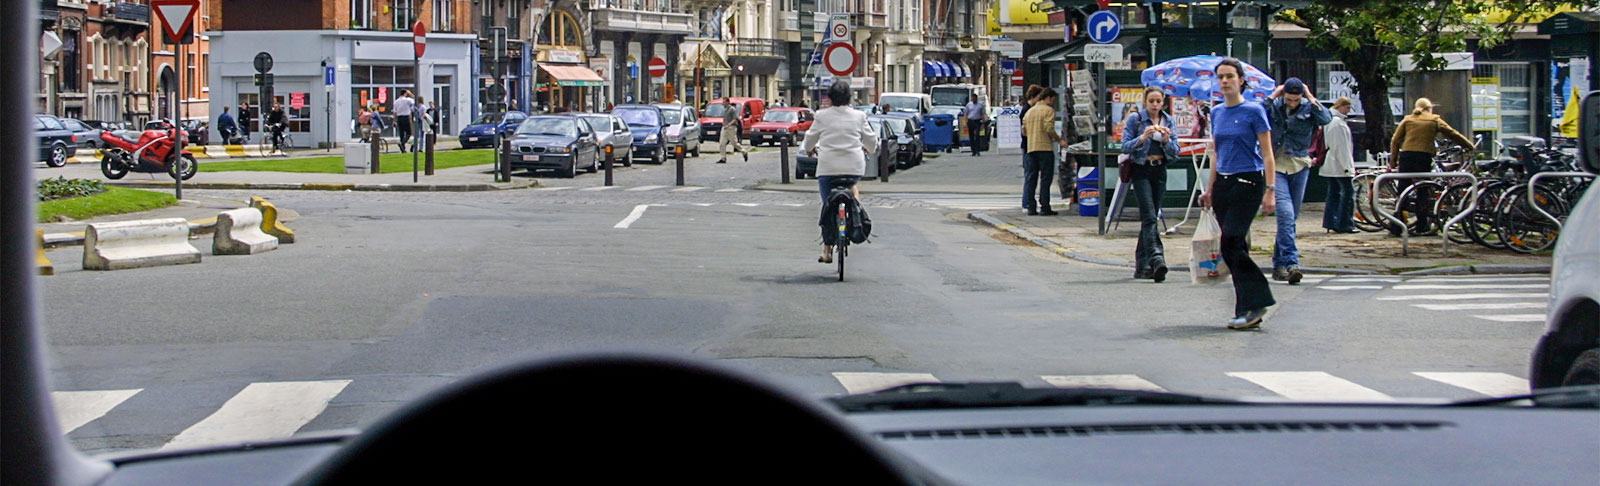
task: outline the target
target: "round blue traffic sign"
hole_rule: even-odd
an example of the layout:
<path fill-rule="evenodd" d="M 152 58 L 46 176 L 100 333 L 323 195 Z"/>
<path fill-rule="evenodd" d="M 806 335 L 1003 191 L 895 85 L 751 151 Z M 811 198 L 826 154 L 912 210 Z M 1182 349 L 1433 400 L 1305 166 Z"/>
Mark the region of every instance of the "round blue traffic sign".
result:
<path fill-rule="evenodd" d="M 1087 24 L 1088 35 L 1094 43 L 1109 43 L 1115 41 L 1120 34 L 1121 26 L 1120 20 L 1113 12 L 1101 10 L 1093 13 L 1088 17 Z"/>

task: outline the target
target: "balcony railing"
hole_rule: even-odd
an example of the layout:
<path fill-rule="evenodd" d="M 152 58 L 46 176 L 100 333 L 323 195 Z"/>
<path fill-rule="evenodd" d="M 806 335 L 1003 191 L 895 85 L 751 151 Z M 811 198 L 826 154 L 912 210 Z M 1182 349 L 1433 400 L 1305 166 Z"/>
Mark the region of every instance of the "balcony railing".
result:
<path fill-rule="evenodd" d="M 591 7 L 595 28 L 606 30 L 690 35 L 695 33 L 696 20 L 693 14 L 659 10 L 642 10 L 646 8 L 656 9 L 656 2 L 646 2 L 642 0 L 595 0 Z"/>
<path fill-rule="evenodd" d="M 150 10 L 148 6 L 132 2 L 114 2 L 112 5 L 112 18 L 119 21 L 136 22 L 148 24 L 150 20 Z"/>
<path fill-rule="evenodd" d="M 781 43 L 774 39 L 741 39 L 729 45 L 729 54 L 739 56 L 781 56 Z"/>

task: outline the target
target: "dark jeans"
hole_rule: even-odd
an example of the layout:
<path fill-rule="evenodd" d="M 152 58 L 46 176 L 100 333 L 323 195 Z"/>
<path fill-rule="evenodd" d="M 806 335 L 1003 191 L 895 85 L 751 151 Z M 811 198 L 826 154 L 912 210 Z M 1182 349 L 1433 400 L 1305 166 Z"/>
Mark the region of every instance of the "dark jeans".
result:
<path fill-rule="evenodd" d="M 1352 177 L 1326 177 L 1329 183 L 1324 216 L 1323 227 L 1330 230 L 1346 232 L 1355 231 L 1353 222 L 1354 198 Z"/>
<path fill-rule="evenodd" d="M 1050 183 L 1054 176 L 1055 167 L 1054 152 L 1050 151 L 1027 152 L 1027 161 L 1025 167 L 1025 178 L 1023 188 L 1023 208 L 1031 210 L 1050 211 Z M 1034 197 L 1037 193 L 1037 206 Z"/>
<path fill-rule="evenodd" d="M 411 135 L 411 116 L 396 116 L 397 125 L 396 125 L 399 142 L 400 151 L 405 152 L 407 142 Z"/>
<path fill-rule="evenodd" d="M 1424 152 L 1402 151 L 1398 159 L 1398 171 L 1404 173 L 1424 173 L 1431 172 L 1433 167 L 1433 156 Z M 1423 185 L 1411 197 L 1412 204 L 1411 208 L 1415 214 L 1424 217 L 1431 217 L 1433 194 L 1432 185 Z M 1398 191 L 1403 192 L 1417 180 L 1415 179 L 1397 179 Z"/>
<path fill-rule="evenodd" d="M 860 180 L 860 176 L 844 175 L 822 175 L 817 177 L 820 195 L 823 204 L 826 205 L 832 188 L 833 181 L 848 181 L 848 184 L 843 187 L 848 188 Z M 825 223 L 824 219 L 819 219 L 819 224 Z"/>
<path fill-rule="evenodd" d="M 1258 172 L 1248 172 L 1239 174 L 1219 176 L 1213 188 L 1212 205 L 1222 231 L 1221 254 L 1232 275 L 1236 298 L 1235 317 L 1241 316 L 1251 310 L 1264 308 L 1275 304 L 1267 279 L 1249 254 L 1249 244 L 1248 240 L 1250 225 L 1260 209 L 1265 189 L 1263 173 Z"/>
<path fill-rule="evenodd" d="M 1137 198 L 1141 225 L 1136 251 L 1136 264 L 1138 269 L 1143 270 L 1150 268 L 1154 263 L 1159 262 L 1164 265 L 1164 250 L 1159 227 L 1159 213 L 1162 199 L 1166 190 L 1167 169 L 1165 165 L 1142 165 L 1134 164 L 1131 176 L 1131 184 L 1134 194 Z"/>
<path fill-rule="evenodd" d="M 967 133 L 970 143 L 971 152 L 975 155 L 980 153 L 977 148 L 978 146 L 978 137 L 983 123 L 981 120 L 977 121 L 968 120 L 967 129 Z"/>

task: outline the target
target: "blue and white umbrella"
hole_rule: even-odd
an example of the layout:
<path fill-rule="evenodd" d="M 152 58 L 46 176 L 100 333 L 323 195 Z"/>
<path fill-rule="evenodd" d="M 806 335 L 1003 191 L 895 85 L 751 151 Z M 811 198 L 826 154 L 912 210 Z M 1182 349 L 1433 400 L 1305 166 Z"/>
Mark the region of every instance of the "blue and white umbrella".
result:
<path fill-rule="evenodd" d="M 1171 96 L 1180 96 L 1219 102 L 1224 99 L 1215 75 L 1215 68 L 1224 57 L 1211 55 L 1200 55 L 1174 59 L 1163 62 L 1142 71 L 1141 82 L 1145 87 L 1156 86 Z M 1276 81 L 1259 69 L 1245 62 L 1244 74 L 1248 86 L 1243 93 L 1246 100 L 1265 100 L 1277 86 Z"/>

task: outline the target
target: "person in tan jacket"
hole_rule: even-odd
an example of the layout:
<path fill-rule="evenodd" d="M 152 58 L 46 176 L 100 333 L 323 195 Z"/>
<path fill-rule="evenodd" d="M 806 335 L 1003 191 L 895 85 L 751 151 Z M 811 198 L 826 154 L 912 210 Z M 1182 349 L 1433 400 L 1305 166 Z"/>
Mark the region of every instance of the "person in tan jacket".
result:
<path fill-rule="evenodd" d="M 1389 169 L 1405 173 L 1432 172 L 1433 157 L 1437 153 L 1434 142 L 1439 135 L 1443 135 L 1457 144 L 1467 148 L 1471 151 L 1475 150 L 1475 144 L 1433 112 L 1434 105 L 1426 98 L 1419 98 L 1412 113 L 1404 118 L 1397 127 L 1391 140 Z M 1418 217 L 1413 234 L 1431 234 L 1433 193 L 1429 186 L 1422 186 L 1412 201 L 1414 211 Z M 1413 179 L 1399 179 L 1398 184 L 1402 192 L 1412 184 Z M 1403 228 L 1390 227 L 1391 234 L 1399 235 Z"/>

